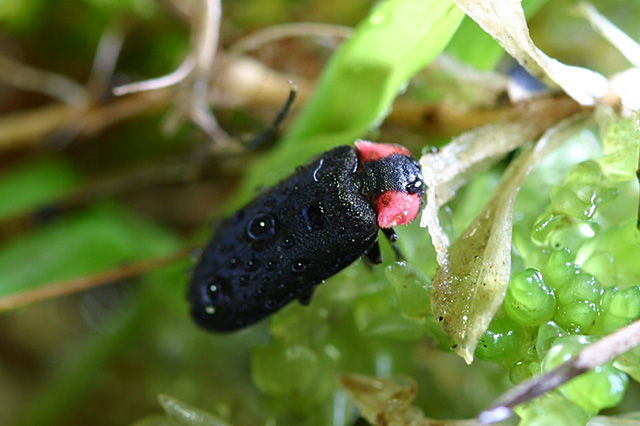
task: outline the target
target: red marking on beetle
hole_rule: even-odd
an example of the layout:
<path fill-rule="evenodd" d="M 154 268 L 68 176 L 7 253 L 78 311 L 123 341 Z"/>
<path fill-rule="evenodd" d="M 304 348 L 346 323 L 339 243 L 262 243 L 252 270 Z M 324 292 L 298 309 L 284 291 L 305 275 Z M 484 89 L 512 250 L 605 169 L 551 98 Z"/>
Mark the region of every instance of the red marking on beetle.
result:
<path fill-rule="evenodd" d="M 416 194 L 411 194 L 404 192 L 388 190 L 381 194 L 376 201 L 375 209 L 377 214 L 377 220 L 379 228 L 390 228 L 399 225 L 407 224 L 414 220 L 418 215 L 421 204 L 421 197 Z"/>
<path fill-rule="evenodd" d="M 383 144 L 371 142 L 363 140 L 356 140 L 355 145 L 363 162 L 368 162 L 381 159 L 396 153 L 401 155 L 412 156 L 411 152 L 405 147 L 394 144 Z"/>

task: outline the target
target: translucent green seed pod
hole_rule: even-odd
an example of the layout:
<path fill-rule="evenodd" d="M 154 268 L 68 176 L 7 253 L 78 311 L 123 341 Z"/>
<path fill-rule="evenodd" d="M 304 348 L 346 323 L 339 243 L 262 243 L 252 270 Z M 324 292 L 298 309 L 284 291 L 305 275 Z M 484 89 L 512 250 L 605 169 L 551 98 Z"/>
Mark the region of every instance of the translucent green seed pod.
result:
<path fill-rule="evenodd" d="M 308 390 L 316 381 L 318 373 L 318 357 L 312 349 L 305 345 L 298 345 L 290 346 L 274 341 L 267 345 L 255 346 L 252 351 L 251 363 L 252 377 L 256 386 L 264 393 L 270 395 L 281 395 Z"/>
<path fill-rule="evenodd" d="M 522 418 L 518 426 L 584 426 L 588 421 L 591 416 L 580 407 L 569 400 L 560 393 L 552 392 L 534 400 L 530 403 L 522 407 L 516 409 L 517 414 Z"/>
<path fill-rule="evenodd" d="M 573 262 L 574 258 L 571 252 L 567 248 L 553 251 L 545 268 L 543 271 L 543 275 L 546 283 L 551 286 L 556 290 L 568 280 L 572 276 L 580 272 L 580 267 Z"/>
<path fill-rule="evenodd" d="M 603 292 L 603 288 L 593 275 L 583 272 L 571 275 L 555 292 L 557 302 L 559 306 L 571 304 L 579 301 L 583 301 L 595 303 L 599 303 Z"/>
<path fill-rule="evenodd" d="M 532 240 L 530 230 L 520 225 L 516 224 L 513 228 L 513 245 L 524 263 L 523 268 L 528 267 L 534 268 L 540 270 L 547 264 L 550 254 L 547 250 L 543 250 L 536 244 Z"/>
<path fill-rule="evenodd" d="M 598 251 L 589 256 L 589 257 L 582 265 L 582 270 L 591 274 L 597 277 L 599 281 L 601 281 L 604 287 L 608 287 L 614 285 L 615 281 L 616 267 L 616 262 L 609 252 L 603 251 Z"/>
<path fill-rule="evenodd" d="M 536 343 L 536 349 L 539 359 L 543 359 L 548 351 L 553 345 L 557 339 L 568 334 L 568 332 L 551 320 L 538 328 Z"/>
<path fill-rule="evenodd" d="M 431 303 L 430 299 L 431 287 L 431 281 L 420 271 L 404 262 L 395 262 L 387 268 L 387 277 L 392 284 L 395 291 L 398 306 L 403 315 L 409 318 L 418 319 L 424 319 L 431 311 Z"/>
<path fill-rule="evenodd" d="M 576 301 L 575 303 L 558 306 L 554 317 L 554 321 L 571 333 L 578 334 L 586 334 L 591 330 L 595 323 L 598 312 L 598 306 L 596 303 L 585 301 Z"/>
<path fill-rule="evenodd" d="M 616 358 L 614 362 L 614 366 L 627 374 L 632 377 L 635 381 L 640 382 L 640 346 L 636 346 L 636 347 L 625 353 Z"/>
<path fill-rule="evenodd" d="M 475 354 L 479 359 L 496 363 L 509 368 L 517 362 L 523 359 L 526 347 L 531 343 L 530 334 L 522 327 L 505 316 L 493 319 L 488 329 L 480 340 L 477 347 Z"/>
<path fill-rule="evenodd" d="M 583 409 L 589 414 L 594 415 L 604 408 L 615 406 L 621 402 L 628 384 L 628 376 L 608 363 L 573 379 L 559 388 L 560 392 Z M 542 372 L 549 372 L 578 354 L 582 348 L 595 339 L 585 336 L 573 335 L 563 337 L 557 340 L 555 345 L 549 350 L 542 363 Z"/>
<path fill-rule="evenodd" d="M 589 332 L 595 323 L 599 309 L 599 305 L 603 291 L 602 287 L 593 275 L 584 272 L 580 272 L 570 276 L 556 291 L 557 310 L 554 319 L 559 325 L 574 333 L 584 334 Z"/>
<path fill-rule="evenodd" d="M 599 334 L 607 334 L 627 325 L 640 317 L 640 286 L 634 286 L 624 289 L 620 289 L 616 287 L 611 287 L 605 290 L 600 302 L 600 307 L 598 316 L 592 333 Z"/>
<path fill-rule="evenodd" d="M 371 337 L 375 336 L 395 339 L 400 340 L 416 340 L 424 335 L 424 320 L 420 321 L 404 317 L 395 303 L 393 289 L 388 288 L 372 294 L 363 296 L 357 301 L 353 311 L 353 315 L 357 328 L 362 335 Z"/>
<path fill-rule="evenodd" d="M 534 269 L 530 268 L 518 273 L 513 274 L 503 303 L 503 310 L 507 316 L 520 325 L 527 327 L 536 327 L 547 322 L 554 316 L 556 305 L 556 300 L 553 290 L 544 281 L 542 274 Z"/>
<path fill-rule="evenodd" d="M 562 186 L 553 185 L 551 189 L 550 198 L 554 212 L 557 214 L 564 214 L 574 218 L 583 220 L 592 217 L 595 211 L 593 203 L 582 201 L 575 192 Z"/>

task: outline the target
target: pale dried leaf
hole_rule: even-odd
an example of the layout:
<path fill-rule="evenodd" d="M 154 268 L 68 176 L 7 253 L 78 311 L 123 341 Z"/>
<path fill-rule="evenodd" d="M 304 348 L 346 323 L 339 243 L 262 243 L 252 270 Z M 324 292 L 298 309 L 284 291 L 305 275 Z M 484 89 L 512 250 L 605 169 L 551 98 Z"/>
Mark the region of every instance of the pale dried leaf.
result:
<path fill-rule="evenodd" d="M 553 86 L 557 86 L 582 105 L 593 105 L 608 93 L 608 82 L 605 77 L 593 71 L 584 68 L 566 65 L 548 56 L 535 46 L 530 37 L 523 9 L 520 0 L 455 0 L 459 7 L 488 33 L 502 45 L 505 50 L 533 75 Z"/>
<path fill-rule="evenodd" d="M 623 109 L 623 114 L 628 115 L 634 112 L 640 111 L 640 68 L 632 68 L 611 77 L 610 82 L 612 92 L 616 94 L 620 99 Z"/>
<path fill-rule="evenodd" d="M 577 12 L 587 18 L 594 29 L 597 32 L 607 40 L 621 53 L 625 56 L 630 63 L 637 67 L 640 67 L 640 45 L 601 14 L 593 5 L 586 3 L 581 3 L 576 9 Z"/>
<path fill-rule="evenodd" d="M 583 117 L 575 117 L 564 121 L 549 129 L 534 147 L 522 152 L 516 160 L 511 163 L 493 197 L 476 220 L 451 247 L 448 258 L 442 262 L 433 282 L 432 301 L 434 317 L 442 322 L 444 330 L 452 336 L 456 344 L 455 351 L 469 363 L 472 362 L 477 343 L 488 327 L 495 313 L 501 304 L 510 278 L 511 266 L 510 260 L 513 211 L 516 196 L 522 184 L 540 159 L 563 142 L 579 128 L 583 126 L 585 121 Z"/>
<path fill-rule="evenodd" d="M 483 424 L 477 419 L 463 420 L 436 420 L 426 417 L 420 408 L 411 404 L 417 394 L 417 386 L 414 380 L 408 377 L 398 377 L 380 378 L 362 375 L 345 375 L 340 378 L 341 384 L 360 409 L 360 414 L 371 424 L 377 426 L 479 426 Z"/>

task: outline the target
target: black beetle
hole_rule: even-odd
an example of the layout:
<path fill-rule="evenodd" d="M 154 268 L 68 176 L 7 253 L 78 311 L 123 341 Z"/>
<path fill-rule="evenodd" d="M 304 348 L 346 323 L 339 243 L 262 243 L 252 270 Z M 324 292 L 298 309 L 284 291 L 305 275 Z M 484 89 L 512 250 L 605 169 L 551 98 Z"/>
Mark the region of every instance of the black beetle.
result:
<path fill-rule="evenodd" d="M 378 235 L 380 228 L 393 243 L 395 236 L 392 227 L 409 223 L 417 216 L 426 188 L 419 164 L 406 148 L 392 144 L 382 144 L 359 140 L 352 146 L 339 146 L 318 156 L 294 173 L 247 204 L 219 226 L 194 269 L 188 293 L 193 316 L 200 326 L 216 332 L 230 332 L 254 324 L 297 298 L 304 305 L 309 303 L 315 287 L 322 281 L 348 266 L 364 254 L 374 263 L 381 263 Z"/>

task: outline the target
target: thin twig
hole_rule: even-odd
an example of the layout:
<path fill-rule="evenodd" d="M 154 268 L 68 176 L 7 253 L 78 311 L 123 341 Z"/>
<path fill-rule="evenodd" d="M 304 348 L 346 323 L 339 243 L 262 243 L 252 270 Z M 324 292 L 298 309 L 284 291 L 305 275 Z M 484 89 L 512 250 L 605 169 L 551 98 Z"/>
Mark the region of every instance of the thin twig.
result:
<path fill-rule="evenodd" d="M 87 85 L 88 91 L 95 97 L 102 97 L 107 91 L 117 63 L 123 44 L 125 32 L 125 26 L 119 21 L 109 26 L 100 39 Z"/>
<path fill-rule="evenodd" d="M 94 182 L 88 183 L 76 190 L 53 201 L 30 210 L 18 213 L 0 220 L 0 244 L 18 236 L 29 230 L 47 223 L 54 219 L 84 207 L 99 200 L 111 197 L 120 196 L 134 191 L 138 191 L 163 185 L 183 184 L 188 181 L 191 165 L 185 164 L 172 163 L 163 165 L 157 164 L 144 168 L 137 167 L 133 170 L 121 172 L 116 175 L 103 178 Z"/>
<path fill-rule="evenodd" d="M 168 265 L 181 259 L 186 258 L 191 249 L 184 249 L 167 256 L 138 262 L 104 272 L 98 273 L 90 276 L 56 282 L 48 285 L 16 294 L 16 295 L 0 298 L 0 312 L 16 309 L 30 304 L 86 290 L 137 276 L 163 266 Z"/>
<path fill-rule="evenodd" d="M 133 93 L 147 91 L 156 90 L 173 86 L 183 81 L 193 70 L 195 66 L 195 60 L 194 56 L 190 54 L 187 57 L 177 69 L 171 73 L 160 77 L 118 86 L 113 89 L 113 94 L 116 96 L 121 96 Z"/>
<path fill-rule="evenodd" d="M 479 417 L 484 423 L 494 423 L 508 418 L 513 412 L 514 407 L 537 397 L 556 388 L 575 377 L 612 360 L 640 344 L 640 319 L 614 332 L 587 346 L 574 358 L 544 375 L 528 380 L 513 388 L 499 398 L 493 407 L 481 413 Z"/>
<path fill-rule="evenodd" d="M 264 45 L 282 39 L 292 37 L 325 37 L 346 38 L 350 37 L 353 32 L 352 27 L 318 23 L 309 23 L 304 22 L 285 24 L 269 27 L 243 37 L 238 40 L 229 47 L 228 52 L 231 56 L 245 53 L 252 50 L 255 50 Z"/>
<path fill-rule="evenodd" d="M 67 104 L 75 106 L 86 104 L 87 100 L 86 91 L 81 85 L 69 78 L 59 74 L 29 66 L 12 59 L 0 55 L 0 81 L 19 89 L 44 94 Z"/>

